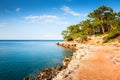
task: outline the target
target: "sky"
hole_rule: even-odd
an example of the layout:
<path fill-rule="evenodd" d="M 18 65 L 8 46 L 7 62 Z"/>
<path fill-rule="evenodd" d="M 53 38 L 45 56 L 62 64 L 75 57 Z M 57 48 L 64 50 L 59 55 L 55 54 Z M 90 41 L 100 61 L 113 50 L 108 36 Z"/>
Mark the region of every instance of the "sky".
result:
<path fill-rule="evenodd" d="M 79 22 L 88 18 L 87 15 L 94 10 L 103 5 L 110 7 L 115 11 L 117 12 L 120 11 L 120 0 L 0 0 L 0 40 L 43 40 L 50 39 L 48 40 L 55 39 L 53 40 L 62 39 L 61 32 L 67 28 L 67 26 L 79 23 Z"/>

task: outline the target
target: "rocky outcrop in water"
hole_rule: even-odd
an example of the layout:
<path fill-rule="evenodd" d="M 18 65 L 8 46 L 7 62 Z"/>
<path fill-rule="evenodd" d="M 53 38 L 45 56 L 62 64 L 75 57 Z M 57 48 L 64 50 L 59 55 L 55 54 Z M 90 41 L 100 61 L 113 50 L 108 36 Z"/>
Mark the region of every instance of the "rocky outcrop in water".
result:
<path fill-rule="evenodd" d="M 32 80 L 32 78 L 28 77 L 27 77 L 22 80 Z"/>
<path fill-rule="evenodd" d="M 69 63 L 71 59 L 71 58 L 66 57 L 65 59 L 64 57 L 63 64 L 64 65 L 59 65 L 56 67 L 51 68 L 47 68 L 43 69 L 40 73 L 36 78 L 36 80 L 52 80 L 52 77 L 53 79 L 56 75 L 57 77 L 57 74 L 61 71 L 66 68 Z M 25 79 L 28 80 L 30 79 Z"/>
<path fill-rule="evenodd" d="M 59 66 L 52 68 L 47 68 L 41 71 L 40 73 L 36 78 L 36 80 L 50 80 L 58 74 L 60 70 L 61 71 L 64 67 L 60 65 Z"/>
<path fill-rule="evenodd" d="M 72 51 L 76 51 L 77 50 L 76 45 L 77 47 L 77 43 L 69 42 L 57 42 L 56 44 L 65 48 L 68 48 L 74 50 Z"/>

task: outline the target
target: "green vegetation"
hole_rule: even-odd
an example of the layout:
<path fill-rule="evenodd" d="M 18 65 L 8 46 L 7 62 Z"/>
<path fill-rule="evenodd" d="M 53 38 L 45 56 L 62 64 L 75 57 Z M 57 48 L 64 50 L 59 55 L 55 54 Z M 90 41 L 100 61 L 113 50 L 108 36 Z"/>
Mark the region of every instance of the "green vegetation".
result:
<path fill-rule="evenodd" d="M 107 42 L 111 39 L 112 39 L 116 38 L 120 36 L 120 12 L 116 13 L 118 12 L 114 12 L 112 8 L 106 6 L 102 6 L 92 12 L 88 14 L 88 19 L 81 22 L 75 25 L 72 25 L 68 26 L 66 30 L 62 31 L 63 38 L 68 41 L 79 39 L 80 40 L 86 40 L 87 38 L 87 36 L 95 35 L 99 35 L 106 34 L 108 35 L 104 38 L 105 41 L 103 42 Z"/>

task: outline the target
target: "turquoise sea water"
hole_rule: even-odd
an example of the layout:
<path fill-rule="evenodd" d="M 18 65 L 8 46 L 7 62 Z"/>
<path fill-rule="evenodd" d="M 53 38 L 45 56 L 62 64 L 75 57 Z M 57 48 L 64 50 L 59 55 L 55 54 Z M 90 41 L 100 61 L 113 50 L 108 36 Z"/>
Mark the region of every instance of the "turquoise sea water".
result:
<path fill-rule="evenodd" d="M 72 51 L 68 49 L 65 49 L 61 47 L 56 45 L 57 40 L 48 40 L 32 41 L 19 40 L 14 41 L 16 40 L 9 41 L 11 40 L 3 40 L 1 41 L 0 42 L 0 80 L 23 80 L 23 78 L 27 76 L 31 76 L 34 77 L 37 73 L 38 75 L 39 71 L 47 67 L 51 67 L 56 66 L 59 64 L 61 64 L 62 60 L 65 56 L 69 56 L 72 55 Z"/>

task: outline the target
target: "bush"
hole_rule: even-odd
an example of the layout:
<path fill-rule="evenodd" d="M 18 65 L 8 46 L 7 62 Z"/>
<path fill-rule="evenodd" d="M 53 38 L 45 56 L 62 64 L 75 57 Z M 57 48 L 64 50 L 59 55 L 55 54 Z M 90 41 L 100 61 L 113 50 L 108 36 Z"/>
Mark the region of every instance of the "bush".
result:
<path fill-rule="evenodd" d="M 119 29 L 115 29 L 110 32 L 108 34 L 104 39 L 104 43 L 108 42 L 109 40 L 117 38 L 119 35 L 120 37 L 120 30 Z"/>

